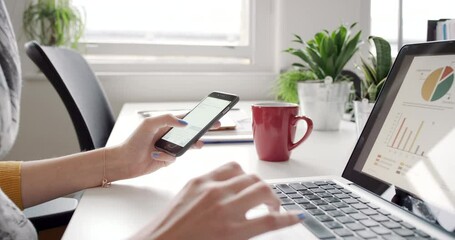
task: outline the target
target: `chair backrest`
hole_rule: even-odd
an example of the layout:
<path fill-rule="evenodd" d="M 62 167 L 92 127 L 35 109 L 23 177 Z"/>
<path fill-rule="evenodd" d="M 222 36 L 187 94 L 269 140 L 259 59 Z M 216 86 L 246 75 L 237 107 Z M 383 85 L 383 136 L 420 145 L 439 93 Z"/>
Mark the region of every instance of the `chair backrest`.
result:
<path fill-rule="evenodd" d="M 99 81 L 85 59 L 78 53 L 72 50 L 66 48 L 41 46 L 37 42 L 33 41 L 26 44 L 26 52 L 29 57 L 39 68 L 51 83 L 59 95 L 65 106 L 70 116 L 77 135 L 81 151 L 85 151 L 94 149 L 104 147 L 114 125 L 115 121 L 110 105 Z"/>

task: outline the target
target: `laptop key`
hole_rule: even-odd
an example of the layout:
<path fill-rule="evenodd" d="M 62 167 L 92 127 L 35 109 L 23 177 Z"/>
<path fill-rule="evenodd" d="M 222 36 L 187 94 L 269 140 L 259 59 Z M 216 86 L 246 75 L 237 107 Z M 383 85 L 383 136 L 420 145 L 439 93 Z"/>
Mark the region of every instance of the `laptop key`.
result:
<path fill-rule="evenodd" d="M 351 206 L 358 210 L 364 209 L 368 209 L 368 206 L 362 203 L 355 203 L 357 204 L 352 204 Z"/>
<path fill-rule="evenodd" d="M 323 193 L 327 192 L 323 189 L 319 188 L 314 188 L 309 190 L 312 191 L 314 193 Z"/>
<path fill-rule="evenodd" d="M 324 223 L 327 227 L 331 229 L 342 228 L 343 226 L 337 222 L 335 221 L 330 221 L 328 222 L 324 222 Z"/>
<path fill-rule="evenodd" d="M 348 195 L 352 196 L 351 197 L 355 198 L 359 198 L 361 197 L 353 193 L 352 193 Z"/>
<path fill-rule="evenodd" d="M 320 189 L 328 190 L 335 189 L 335 186 L 331 185 L 325 185 L 320 187 L 322 188 Z"/>
<path fill-rule="evenodd" d="M 321 209 L 325 211 L 337 210 L 336 209 L 336 208 L 330 205 L 321 205 L 320 208 Z"/>
<path fill-rule="evenodd" d="M 421 237 L 426 238 L 430 238 L 431 236 L 421 230 L 417 229 L 416 228 L 415 233 Z"/>
<path fill-rule="evenodd" d="M 288 197 L 292 199 L 303 198 L 303 196 L 299 194 L 295 193 L 290 193 L 292 194 L 288 194 Z"/>
<path fill-rule="evenodd" d="M 349 237 L 344 237 L 343 240 L 359 240 L 361 239 L 354 236 L 347 236 Z"/>
<path fill-rule="evenodd" d="M 359 202 L 355 199 L 351 198 L 346 198 L 341 200 L 344 202 L 350 204 L 355 204 Z"/>
<path fill-rule="evenodd" d="M 277 197 L 281 199 L 282 198 L 286 198 L 288 197 L 284 194 L 280 192 L 280 193 L 275 194 Z"/>
<path fill-rule="evenodd" d="M 345 203 L 341 202 L 334 202 L 332 205 L 338 208 L 345 208 L 350 206 Z"/>
<path fill-rule="evenodd" d="M 370 228 L 371 230 L 377 234 L 382 235 L 386 234 L 390 234 L 391 232 L 390 230 L 380 226 L 376 226 L 378 227 L 374 227 Z"/>
<path fill-rule="evenodd" d="M 367 230 L 361 230 L 356 232 L 361 238 L 366 239 L 376 238 L 377 236 L 374 232 Z"/>
<path fill-rule="evenodd" d="M 376 222 L 370 219 L 365 219 L 367 220 L 360 220 L 359 222 L 367 227 L 371 227 L 378 226 L 380 225 Z"/>
<path fill-rule="evenodd" d="M 304 204 L 309 203 L 309 201 L 303 198 L 298 198 L 300 199 L 294 199 L 294 201 L 298 204 Z"/>
<path fill-rule="evenodd" d="M 349 223 L 345 225 L 345 226 L 354 231 L 363 230 L 366 228 L 362 225 L 358 223 Z"/>
<path fill-rule="evenodd" d="M 415 227 L 409 223 L 407 222 L 401 222 L 401 225 L 408 229 L 415 229 Z"/>
<path fill-rule="evenodd" d="M 313 183 L 319 186 L 326 185 L 328 185 L 328 183 L 324 181 L 316 181 Z"/>
<path fill-rule="evenodd" d="M 354 219 L 350 218 L 352 217 L 346 216 L 343 216 L 335 218 L 341 223 L 344 224 L 348 223 L 352 223 L 355 222 Z"/>
<path fill-rule="evenodd" d="M 294 204 L 294 201 L 292 199 L 286 198 L 281 198 L 280 201 L 281 201 L 281 205 L 287 205 Z"/>
<path fill-rule="evenodd" d="M 306 216 L 304 221 L 300 224 L 302 224 L 310 230 L 317 238 L 322 239 L 334 238 L 336 236 L 329 231 L 323 224 L 318 221 L 312 216 L 309 213 L 308 215 L 304 215 Z"/>
<path fill-rule="evenodd" d="M 315 216 L 315 218 L 321 222 L 325 222 L 332 221 L 334 220 L 329 216 L 325 215 L 318 215 L 320 216 Z"/>
<path fill-rule="evenodd" d="M 325 214 L 322 210 L 318 209 L 311 209 L 307 211 L 312 215 L 316 215 L 314 216 L 319 215 L 325 215 Z"/>
<path fill-rule="evenodd" d="M 343 208 L 340 210 L 347 214 L 359 213 L 358 212 L 358 211 L 350 207 L 346 207 L 348 208 Z"/>
<path fill-rule="evenodd" d="M 299 190 L 300 194 L 305 195 L 313 195 L 313 192 L 312 192 L 308 190 L 302 190 L 304 191 L 300 191 Z"/>
<path fill-rule="evenodd" d="M 301 184 L 307 188 L 311 188 L 309 189 L 314 188 L 318 188 L 318 186 L 312 182 L 302 182 Z"/>
<path fill-rule="evenodd" d="M 287 205 L 283 206 L 284 209 L 288 211 L 292 211 L 294 210 L 298 211 L 302 211 L 302 208 L 298 205 L 294 204 L 292 205 Z"/>
<path fill-rule="evenodd" d="M 351 217 L 356 220 L 362 220 L 367 219 L 369 218 L 365 215 L 361 213 L 353 213 L 355 214 L 350 214 L 350 218 Z"/>
<path fill-rule="evenodd" d="M 340 229 L 335 229 L 334 232 L 341 237 L 353 236 L 353 233 L 350 231 L 344 228 Z"/>
<path fill-rule="evenodd" d="M 299 183 L 291 183 L 288 185 L 297 191 L 306 190 L 308 189 Z"/>
<path fill-rule="evenodd" d="M 381 222 L 381 224 L 385 227 L 389 229 L 400 228 L 401 226 L 400 224 L 392 221 L 384 221 L 386 222 Z"/>
<path fill-rule="evenodd" d="M 340 211 L 338 210 L 334 210 L 336 211 L 328 211 L 327 214 L 333 217 L 336 217 L 342 216 L 346 215 L 344 214 Z"/>
<path fill-rule="evenodd" d="M 277 184 L 276 187 L 280 189 L 282 192 L 287 194 L 291 193 L 295 193 L 296 191 L 288 185 L 286 184 Z"/>
<path fill-rule="evenodd" d="M 383 209 L 378 209 L 377 211 L 384 215 L 388 216 L 389 215 L 391 214 L 387 211 Z"/>
<path fill-rule="evenodd" d="M 329 193 L 334 194 L 339 194 L 343 192 L 337 189 L 330 189 L 326 191 Z"/>
<path fill-rule="evenodd" d="M 379 207 L 371 203 L 366 204 L 371 208 L 377 210 L 375 209 L 379 209 Z"/>
<path fill-rule="evenodd" d="M 322 205 L 327 205 L 328 203 L 323 200 L 313 200 L 312 202 L 317 205 L 319 206 Z"/>
<path fill-rule="evenodd" d="M 375 210 L 371 209 L 363 209 L 359 211 L 362 212 L 364 214 L 369 216 L 378 214 L 379 213 Z"/>
<path fill-rule="evenodd" d="M 401 237 L 396 235 L 383 235 L 382 237 L 386 240 L 403 240 L 405 239 Z"/>
<path fill-rule="evenodd" d="M 322 198 L 325 198 L 332 197 L 332 195 L 326 192 L 321 192 L 323 193 L 318 193 L 317 195 Z"/>
<path fill-rule="evenodd" d="M 309 200 L 320 200 L 320 198 L 318 196 L 314 195 L 305 195 L 305 199 L 306 198 Z"/>
<path fill-rule="evenodd" d="M 372 219 L 378 222 L 390 221 L 389 220 L 389 218 L 383 215 L 379 214 L 371 216 Z"/>
<path fill-rule="evenodd" d="M 314 205 L 310 203 L 304 203 L 306 204 L 301 204 L 302 207 L 307 210 L 310 209 L 314 209 L 318 208 Z"/>
<path fill-rule="evenodd" d="M 414 236 L 414 232 L 408 229 L 402 228 L 396 228 L 398 229 L 393 229 L 393 230 L 396 234 L 401 236 L 403 237 L 407 237 Z"/>
<path fill-rule="evenodd" d="M 328 197 L 324 199 L 326 200 L 326 201 L 330 203 L 340 202 L 340 200 L 334 197 Z"/>
<path fill-rule="evenodd" d="M 403 221 L 399 218 L 393 215 L 390 215 L 389 218 L 396 222 L 401 222 Z"/>
<path fill-rule="evenodd" d="M 342 192 L 348 194 L 352 193 L 352 192 L 346 189 L 341 189 Z"/>
<path fill-rule="evenodd" d="M 335 194 L 334 196 L 340 199 L 343 199 L 350 198 L 350 196 L 346 194 L 342 193 L 343 194 Z"/>

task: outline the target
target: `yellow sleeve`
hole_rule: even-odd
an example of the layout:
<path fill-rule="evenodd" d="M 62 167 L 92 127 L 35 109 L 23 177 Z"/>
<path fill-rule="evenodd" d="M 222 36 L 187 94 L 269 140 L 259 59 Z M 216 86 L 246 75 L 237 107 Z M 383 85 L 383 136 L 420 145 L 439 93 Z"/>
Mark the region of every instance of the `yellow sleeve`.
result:
<path fill-rule="evenodd" d="M 23 206 L 21 192 L 22 194 L 21 187 L 21 166 L 22 162 L 14 161 L 0 161 L 0 187 L 5 194 L 21 209 L 23 209 Z"/>

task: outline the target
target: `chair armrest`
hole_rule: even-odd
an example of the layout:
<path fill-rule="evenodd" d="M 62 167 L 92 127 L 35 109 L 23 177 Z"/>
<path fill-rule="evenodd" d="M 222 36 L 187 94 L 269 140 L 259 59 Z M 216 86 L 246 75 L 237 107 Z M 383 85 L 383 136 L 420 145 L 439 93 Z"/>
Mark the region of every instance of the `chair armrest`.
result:
<path fill-rule="evenodd" d="M 73 198 L 68 198 L 62 197 L 25 209 L 24 208 L 24 213 L 26 217 L 30 220 L 35 227 L 37 231 L 53 228 L 61 226 L 68 224 L 78 204 L 78 200 Z"/>

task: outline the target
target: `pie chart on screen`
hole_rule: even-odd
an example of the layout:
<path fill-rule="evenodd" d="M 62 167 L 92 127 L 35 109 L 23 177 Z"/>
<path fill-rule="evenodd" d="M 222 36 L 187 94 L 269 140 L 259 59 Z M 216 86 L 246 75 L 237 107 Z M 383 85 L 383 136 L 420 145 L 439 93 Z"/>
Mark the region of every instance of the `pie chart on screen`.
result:
<path fill-rule="evenodd" d="M 421 91 L 422 98 L 427 101 L 434 101 L 438 100 L 444 96 L 449 91 L 453 84 L 454 78 L 454 72 L 453 68 L 449 66 L 444 66 L 446 67 L 439 68 L 430 73 L 424 82 Z"/>

